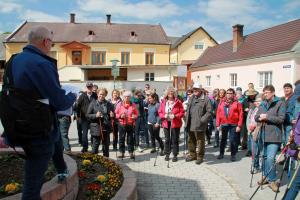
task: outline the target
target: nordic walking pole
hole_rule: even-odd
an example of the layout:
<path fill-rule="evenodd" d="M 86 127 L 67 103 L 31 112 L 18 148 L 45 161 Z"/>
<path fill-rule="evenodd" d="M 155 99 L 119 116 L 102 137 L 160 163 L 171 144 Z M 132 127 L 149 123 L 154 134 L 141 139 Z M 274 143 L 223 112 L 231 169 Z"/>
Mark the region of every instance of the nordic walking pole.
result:
<path fill-rule="evenodd" d="M 281 175 L 279 180 L 279 184 L 276 192 L 274 200 L 278 199 L 277 198 L 277 197 L 279 190 L 280 186 L 283 176 L 286 165 L 289 161 L 291 159 L 289 156 L 285 161 L 283 167 L 283 171 L 282 169 Z"/>
<path fill-rule="evenodd" d="M 115 119 L 112 119 L 112 127 L 113 137 L 113 141 L 114 141 L 116 137 L 115 136 L 115 131 L 114 124 L 115 126 L 114 122 L 115 124 Z M 116 158 L 118 161 L 117 151 L 119 150 L 116 150 Z M 117 132 L 117 134 L 118 134 L 118 133 Z"/>
<path fill-rule="evenodd" d="M 169 133 L 170 133 L 169 148 L 169 153 L 171 153 L 171 148 L 172 134 L 172 120 L 174 119 L 171 119 L 170 124 L 170 129 Z M 167 168 L 170 168 L 169 164 L 170 158 L 170 156 L 168 160 Z M 168 119 L 169 117 L 169 112 L 168 114 Z"/>
<path fill-rule="evenodd" d="M 254 173 L 254 142 L 253 137 L 251 134 L 252 140 L 252 155 L 251 156 L 252 160 L 250 172 L 251 174 L 250 189 L 252 186 L 253 179 Z"/>
<path fill-rule="evenodd" d="M 282 156 L 286 151 L 289 144 L 289 142 L 283 149 L 273 165 L 265 176 L 262 180 L 262 184 L 264 182 L 273 169 L 279 161 Z M 257 192 L 260 187 L 261 186 L 258 186 L 255 191 L 250 198 L 250 200 L 252 199 Z"/>

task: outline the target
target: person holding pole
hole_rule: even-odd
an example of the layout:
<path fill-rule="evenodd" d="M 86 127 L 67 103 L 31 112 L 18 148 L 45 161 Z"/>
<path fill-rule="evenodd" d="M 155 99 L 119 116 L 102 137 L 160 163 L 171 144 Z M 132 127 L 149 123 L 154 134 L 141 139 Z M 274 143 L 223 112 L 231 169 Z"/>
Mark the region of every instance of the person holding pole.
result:
<path fill-rule="evenodd" d="M 169 156 L 171 151 L 171 147 L 172 145 L 173 152 L 173 156 L 172 160 L 173 162 L 177 162 L 178 158 L 177 157 L 179 150 L 179 137 L 180 129 L 182 125 L 182 119 L 184 115 L 184 110 L 183 105 L 179 99 L 177 99 L 177 96 L 176 91 L 174 87 L 168 87 L 165 93 L 165 97 L 162 101 L 159 110 L 159 115 L 162 121 L 162 126 L 164 131 L 165 137 L 165 152 L 166 156 L 164 160 L 169 161 Z"/>
<path fill-rule="evenodd" d="M 284 104 L 275 94 L 275 89 L 273 85 L 268 85 L 263 88 L 264 100 L 261 104 L 255 116 L 256 123 L 257 122 L 263 123 L 260 131 L 259 143 L 262 143 L 263 147 L 263 165 L 262 180 L 258 181 L 258 185 L 262 185 L 270 183 L 269 186 L 274 192 L 278 192 L 278 185 L 276 182 L 276 169 L 271 167 L 275 164 L 274 163 L 275 157 L 281 144 L 282 140 L 282 127 L 284 122 L 286 109 Z M 268 172 L 271 170 L 270 174 Z"/>

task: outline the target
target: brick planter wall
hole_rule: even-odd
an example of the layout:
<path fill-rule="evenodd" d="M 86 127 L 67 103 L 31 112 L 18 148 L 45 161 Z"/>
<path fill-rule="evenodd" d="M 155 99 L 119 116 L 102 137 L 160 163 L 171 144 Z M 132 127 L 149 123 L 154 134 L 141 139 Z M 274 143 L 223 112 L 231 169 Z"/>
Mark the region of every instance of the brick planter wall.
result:
<path fill-rule="evenodd" d="M 78 191 L 79 181 L 77 173 L 77 165 L 75 161 L 70 157 L 68 155 L 64 155 L 65 163 L 66 161 L 70 174 L 66 181 L 62 183 L 57 183 L 57 176 L 56 176 L 49 181 L 43 184 L 41 192 L 41 196 L 43 200 L 55 200 L 59 199 L 64 200 L 76 200 L 77 195 Z M 8 197 L 2 199 L 4 200 L 17 200 L 21 199 L 21 193 Z M 0 154 L 7 153 L 13 153 L 15 152 L 11 149 L 0 149 Z"/>

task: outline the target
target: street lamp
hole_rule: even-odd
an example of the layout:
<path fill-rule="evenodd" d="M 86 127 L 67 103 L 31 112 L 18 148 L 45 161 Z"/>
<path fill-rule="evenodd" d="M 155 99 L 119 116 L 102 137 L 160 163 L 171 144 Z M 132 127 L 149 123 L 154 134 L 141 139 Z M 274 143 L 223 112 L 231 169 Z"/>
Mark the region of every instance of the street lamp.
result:
<path fill-rule="evenodd" d="M 119 63 L 120 61 L 116 59 L 113 59 L 109 61 L 112 62 L 112 72 L 111 70 L 112 75 L 114 78 L 114 90 L 115 88 L 115 80 L 118 75 L 119 77 L 119 67 L 117 65 L 118 61 Z"/>

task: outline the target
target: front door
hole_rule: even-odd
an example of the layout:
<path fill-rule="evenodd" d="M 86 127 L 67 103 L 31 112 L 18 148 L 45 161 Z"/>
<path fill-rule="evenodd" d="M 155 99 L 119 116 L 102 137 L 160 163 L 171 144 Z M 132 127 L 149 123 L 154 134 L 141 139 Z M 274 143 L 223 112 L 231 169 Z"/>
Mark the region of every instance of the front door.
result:
<path fill-rule="evenodd" d="M 72 65 L 82 65 L 82 52 L 80 51 L 72 51 Z"/>

